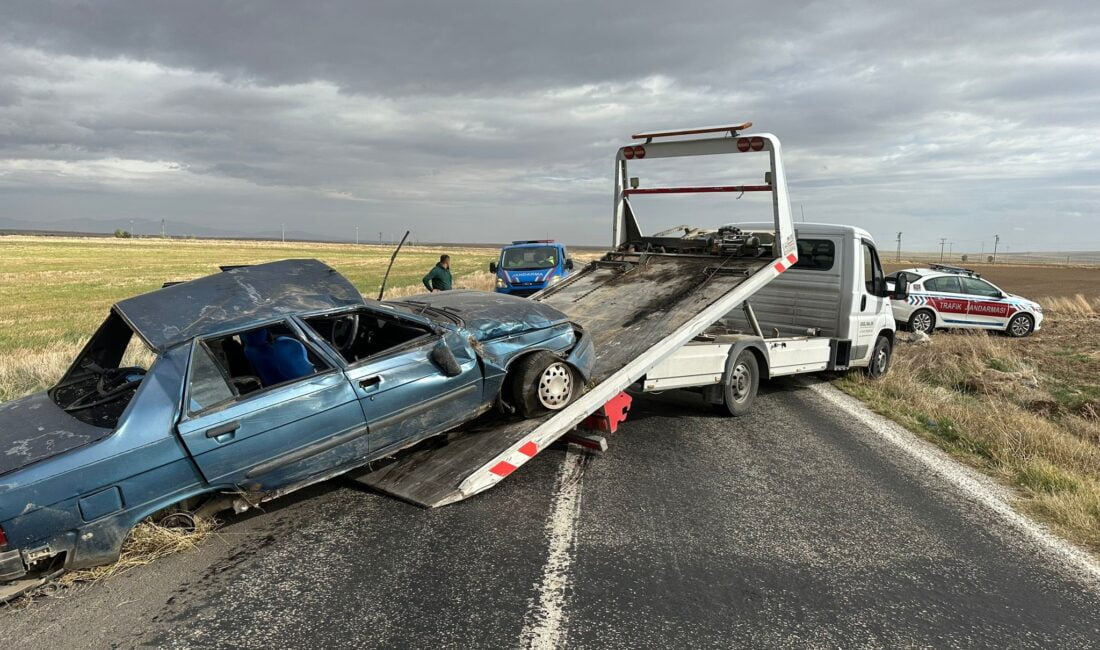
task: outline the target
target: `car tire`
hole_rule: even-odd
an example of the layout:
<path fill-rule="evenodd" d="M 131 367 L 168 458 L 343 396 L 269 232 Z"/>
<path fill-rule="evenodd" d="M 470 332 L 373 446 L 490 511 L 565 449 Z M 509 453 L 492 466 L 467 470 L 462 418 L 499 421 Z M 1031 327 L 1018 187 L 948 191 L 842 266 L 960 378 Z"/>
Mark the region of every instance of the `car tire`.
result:
<path fill-rule="evenodd" d="M 720 414 L 735 417 L 743 416 L 750 412 L 758 391 L 760 374 L 758 361 L 755 354 L 747 349 L 743 349 L 734 357 L 730 357 L 727 362 L 721 386 L 723 399 L 721 403 L 715 404 L 716 409 Z"/>
<path fill-rule="evenodd" d="M 1011 318 L 1006 328 L 1005 333 L 1009 336 L 1015 338 L 1020 338 L 1028 336 L 1034 329 L 1034 320 L 1029 314 L 1023 313 L 1018 313 Z"/>
<path fill-rule="evenodd" d="M 513 374 L 511 385 L 513 402 L 520 415 L 529 418 L 565 408 L 579 391 L 577 376 L 569 364 L 550 352 L 541 351 L 529 355 L 519 360 Z"/>
<path fill-rule="evenodd" d="M 910 332 L 923 332 L 930 335 L 933 333 L 936 323 L 936 315 L 931 309 L 919 309 L 910 316 L 907 322 L 907 327 Z"/>
<path fill-rule="evenodd" d="M 871 379 L 877 379 L 887 374 L 892 358 L 892 343 L 888 337 L 880 335 L 877 339 L 867 366 L 863 370 L 864 374 Z"/>

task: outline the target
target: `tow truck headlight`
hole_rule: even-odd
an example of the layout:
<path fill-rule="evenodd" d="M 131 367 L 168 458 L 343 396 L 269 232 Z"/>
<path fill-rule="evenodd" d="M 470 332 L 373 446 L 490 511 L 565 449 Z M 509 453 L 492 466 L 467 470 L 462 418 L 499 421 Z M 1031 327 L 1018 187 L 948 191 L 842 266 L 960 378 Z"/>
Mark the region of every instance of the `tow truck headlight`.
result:
<path fill-rule="evenodd" d="M 496 276 L 496 287 L 498 288 L 502 288 L 506 287 L 506 283 L 504 281 L 500 276 Z"/>

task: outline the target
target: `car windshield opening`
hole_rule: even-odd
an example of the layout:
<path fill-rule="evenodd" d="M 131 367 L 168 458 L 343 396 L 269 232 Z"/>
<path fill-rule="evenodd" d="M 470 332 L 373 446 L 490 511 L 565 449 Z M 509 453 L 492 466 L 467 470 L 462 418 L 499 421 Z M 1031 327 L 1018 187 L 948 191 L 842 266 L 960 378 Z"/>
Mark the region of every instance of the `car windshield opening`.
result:
<path fill-rule="evenodd" d="M 112 312 L 85 346 L 60 382 L 49 391 L 50 398 L 73 417 L 93 426 L 114 429 L 157 357 L 133 331 L 120 316 Z"/>
<path fill-rule="evenodd" d="M 538 247 L 527 247 L 506 249 L 503 253 L 501 261 L 501 268 L 508 270 L 544 269 L 556 267 L 558 252 L 555 246 L 540 246 Z"/>
<path fill-rule="evenodd" d="M 402 319 L 398 317 L 379 314 L 370 310 L 360 309 L 354 311 L 306 318 L 305 322 L 323 339 L 339 352 L 348 363 L 354 363 L 402 346 L 407 343 L 430 333 L 428 328 Z"/>

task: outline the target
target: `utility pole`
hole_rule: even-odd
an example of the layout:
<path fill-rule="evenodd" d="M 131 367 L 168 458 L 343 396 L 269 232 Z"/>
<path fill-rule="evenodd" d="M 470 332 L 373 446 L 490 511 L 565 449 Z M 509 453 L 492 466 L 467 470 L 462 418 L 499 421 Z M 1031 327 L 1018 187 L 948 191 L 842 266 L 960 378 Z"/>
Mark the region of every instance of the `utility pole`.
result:
<path fill-rule="evenodd" d="M 944 250 L 946 243 L 946 238 L 941 238 L 941 253 L 939 261 L 941 264 L 944 260 Z"/>
<path fill-rule="evenodd" d="M 992 263 L 996 264 L 996 258 L 997 250 L 999 242 L 999 235 L 995 235 L 994 247 L 993 252 L 992 259 Z"/>
<path fill-rule="evenodd" d="M 900 256 L 902 236 L 902 232 L 898 231 L 896 240 L 897 242 L 896 262 L 900 262 Z"/>
<path fill-rule="evenodd" d="M 281 223 L 281 240 L 284 244 L 285 242 L 285 223 Z"/>
<path fill-rule="evenodd" d="M 136 220 L 132 219 L 130 221 L 131 228 L 130 229 L 130 234 L 132 238 L 136 238 L 135 227 L 134 225 Z"/>
<path fill-rule="evenodd" d="M 953 242 L 949 242 L 948 245 L 948 256 L 950 260 L 952 256 L 953 246 Z"/>
<path fill-rule="evenodd" d="M 355 231 L 355 244 L 359 246 L 359 228 L 360 227 L 356 226 Z"/>
<path fill-rule="evenodd" d="M 162 218 L 161 223 L 161 235 L 162 239 L 166 238 L 165 219 Z"/>
<path fill-rule="evenodd" d="M 380 230 L 379 235 L 379 245 L 382 245 L 382 233 Z"/>

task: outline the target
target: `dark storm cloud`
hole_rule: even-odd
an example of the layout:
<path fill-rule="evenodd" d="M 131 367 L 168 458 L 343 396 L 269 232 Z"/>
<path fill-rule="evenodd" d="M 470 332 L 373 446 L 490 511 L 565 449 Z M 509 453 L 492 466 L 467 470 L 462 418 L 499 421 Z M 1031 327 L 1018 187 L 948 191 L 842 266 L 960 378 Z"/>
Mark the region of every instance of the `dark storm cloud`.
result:
<path fill-rule="evenodd" d="M 0 28 L 0 191 L 7 195 L 0 218 L 42 218 L 108 213 L 128 204 L 214 224 L 228 219 L 239 229 L 268 227 L 271 220 L 299 220 L 321 234 L 345 236 L 357 225 L 409 226 L 441 240 L 499 240 L 526 235 L 529 228 L 575 241 L 604 242 L 609 209 L 611 156 L 623 137 L 636 128 L 719 123 L 748 117 L 785 140 L 793 195 L 812 219 L 858 223 L 885 238 L 905 229 L 916 245 L 929 246 L 943 236 L 976 242 L 992 229 L 1031 229 L 1031 244 L 1055 248 L 1070 239 L 1100 248 L 1100 229 L 1074 215 L 1095 215 L 1100 201 L 1096 184 L 1100 41 L 1096 3 L 949 2 L 895 3 L 403 2 L 19 2 L 6 8 Z M 699 207 L 698 220 L 710 222 L 738 216 L 727 204 Z M 1075 223 L 1083 232 L 1029 228 L 1037 217 Z"/>

